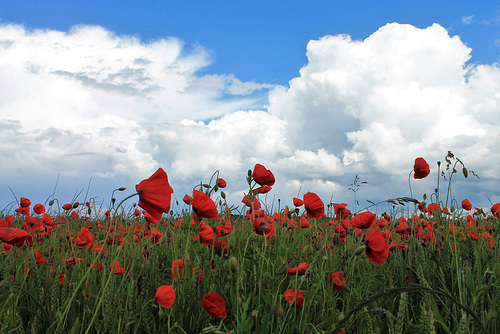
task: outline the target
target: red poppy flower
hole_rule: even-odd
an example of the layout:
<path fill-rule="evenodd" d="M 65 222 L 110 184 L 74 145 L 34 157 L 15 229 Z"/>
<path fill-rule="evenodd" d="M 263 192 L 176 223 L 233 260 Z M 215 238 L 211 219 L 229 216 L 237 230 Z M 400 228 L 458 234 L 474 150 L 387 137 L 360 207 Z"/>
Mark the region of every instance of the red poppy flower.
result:
<path fill-rule="evenodd" d="M 217 181 L 217 186 L 220 188 L 225 188 L 227 185 L 226 181 L 224 179 L 220 178 L 218 178 Z"/>
<path fill-rule="evenodd" d="M 252 208 L 252 203 L 253 205 L 253 209 L 255 210 L 259 210 L 261 207 L 261 205 L 257 197 L 254 197 L 253 200 L 253 204 L 250 195 L 245 195 L 242 200 L 242 204 L 243 202 L 247 207 Z"/>
<path fill-rule="evenodd" d="M 95 269 L 96 267 L 97 272 L 101 271 L 104 267 L 101 263 L 97 262 L 95 262 L 93 266 Z"/>
<path fill-rule="evenodd" d="M 63 205 L 62 208 L 62 209 L 67 211 L 73 208 L 73 205 L 71 203 L 67 203 Z"/>
<path fill-rule="evenodd" d="M 215 220 L 219 218 L 218 211 L 216 206 L 212 199 L 204 193 L 195 189 L 193 192 L 193 198 L 191 204 L 194 212 L 200 217 Z"/>
<path fill-rule="evenodd" d="M 287 276 L 300 275 L 304 275 L 306 272 L 310 267 L 310 266 L 308 263 L 304 262 L 302 263 L 301 263 L 297 266 L 294 267 L 288 266 L 288 272 Z"/>
<path fill-rule="evenodd" d="M 492 215 L 497 216 L 495 217 L 499 217 L 500 207 L 500 203 L 497 203 L 493 205 L 490 210 L 491 210 Z"/>
<path fill-rule="evenodd" d="M 345 285 L 346 280 L 345 277 L 341 276 L 342 272 L 343 271 L 337 271 L 337 272 L 329 274 L 330 281 L 330 285 L 333 289 L 337 291 L 342 291 L 343 289 L 343 285 L 342 287 L 343 282 Z"/>
<path fill-rule="evenodd" d="M 299 207 L 303 205 L 304 204 L 302 200 L 298 198 L 293 198 L 293 204 L 295 207 Z"/>
<path fill-rule="evenodd" d="M 253 171 L 252 176 L 255 181 L 260 185 L 263 186 L 261 185 L 273 186 L 275 182 L 275 178 L 272 172 L 264 167 L 264 166 L 260 164 L 256 164 Z"/>
<path fill-rule="evenodd" d="M 365 237 L 365 242 L 364 242 L 366 246 L 365 251 L 369 259 L 375 263 L 380 264 L 384 262 L 388 258 L 389 254 L 389 245 L 387 244 L 382 232 L 377 229 L 367 233 Z"/>
<path fill-rule="evenodd" d="M 158 304 L 163 307 L 168 309 L 172 308 L 175 302 L 175 298 L 176 298 L 175 292 L 172 286 L 168 285 L 163 285 L 158 288 L 158 289 L 155 295 L 155 299 Z"/>
<path fill-rule="evenodd" d="M 202 241 L 204 245 L 204 246 L 211 245 L 215 244 L 214 243 L 215 238 L 216 238 L 213 230 L 210 226 L 206 224 L 202 221 L 199 226 L 199 232 L 198 236 L 201 242 Z"/>
<path fill-rule="evenodd" d="M 468 199 L 464 199 L 461 203 L 462 208 L 465 210 L 471 210 L 472 208 L 472 206 L 469 200 Z"/>
<path fill-rule="evenodd" d="M 84 259 L 82 258 L 80 258 L 72 256 L 67 259 L 60 260 L 62 261 L 60 262 L 65 262 L 69 264 L 74 264 L 78 262 L 83 262 Z"/>
<path fill-rule="evenodd" d="M 375 225 L 376 223 L 376 215 L 370 212 L 362 212 L 353 217 L 350 221 L 351 221 L 351 226 L 356 228 L 363 229 L 369 228 Z"/>
<path fill-rule="evenodd" d="M 177 259 L 179 260 L 175 260 L 172 262 L 171 271 L 171 277 L 172 279 L 178 276 L 180 278 L 182 278 L 183 264 L 183 259 Z"/>
<path fill-rule="evenodd" d="M 188 204 L 186 205 L 191 205 L 192 201 L 192 197 L 186 194 L 183 198 L 184 203 Z"/>
<path fill-rule="evenodd" d="M 46 212 L 46 211 L 45 207 L 41 204 L 37 204 L 33 207 L 33 211 L 37 214 L 42 214 Z"/>
<path fill-rule="evenodd" d="M 167 174 L 161 167 L 150 177 L 142 181 L 137 185 L 135 186 L 136 190 L 139 194 L 139 201 L 138 205 L 145 210 L 157 220 L 160 220 L 163 213 L 167 213 L 170 211 L 171 195 L 173 190 L 169 183 Z"/>
<path fill-rule="evenodd" d="M 112 270 L 115 275 L 120 275 L 124 274 L 125 270 L 125 269 L 121 267 L 119 261 L 117 260 L 110 265 L 110 270 Z"/>
<path fill-rule="evenodd" d="M 35 254 L 35 262 L 38 264 L 42 264 L 46 262 L 46 261 L 43 257 L 42 253 L 38 250 L 34 250 Z"/>
<path fill-rule="evenodd" d="M 224 300 L 218 292 L 212 291 L 203 296 L 201 303 L 202 308 L 206 310 L 209 314 L 219 318 L 227 318 L 226 308 L 226 304 Z"/>
<path fill-rule="evenodd" d="M 267 193 L 273 188 L 271 187 L 266 185 L 262 185 L 264 186 L 261 186 L 255 189 L 258 193 L 263 194 Z"/>
<path fill-rule="evenodd" d="M 192 272 L 193 276 L 197 271 L 197 278 L 200 282 L 204 280 L 204 274 L 203 270 L 195 267 L 192 267 Z"/>
<path fill-rule="evenodd" d="M 252 227 L 255 232 L 260 235 L 268 234 L 272 229 L 272 224 L 269 222 L 264 218 L 263 218 L 258 217 L 253 220 Z"/>
<path fill-rule="evenodd" d="M 430 174 L 430 168 L 428 164 L 422 157 L 419 157 L 415 159 L 413 171 L 414 171 L 414 179 L 422 179 L 426 177 Z"/>
<path fill-rule="evenodd" d="M 303 228 L 310 228 L 310 224 L 307 220 L 305 216 L 302 216 L 301 218 L 301 222 L 300 227 Z"/>
<path fill-rule="evenodd" d="M 437 212 L 439 208 L 437 203 L 430 203 L 425 210 L 425 212 L 429 214 L 430 216 L 433 212 Z"/>
<path fill-rule="evenodd" d="M 304 298 L 302 290 L 298 290 L 296 294 L 296 289 L 289 289 L 284 292 L 284 294 L 286 302 L 290 304 L 298 310 L 300 309 L 304 301 Z"/>
<path fill-rule="evenodd" d="M 23 207 L 28 207 L 31 205 L 31 201 L 28 198 L 22 197 L 20 199 L 20 206 Z"/>
<path fill-rule="evenodd" d="M 309 192 L 304 195 L 303 200 L 304 206 L 306 210 L 307 214 L 306 214 L 308 218 L 318 219 L 319 218 L 325 218 L 326 216 L 324 212 L 324 204 L 317 194 L 310 192 Z"/>
<path fill-rule="evenodd" d="M 15 228 L 4 227 L 0 227 L 0 240 L 8 244 L 12 244 L 21 245 L 27 239 L 33 235 L 29 234 L 28 234 L 26 230 Z"/>

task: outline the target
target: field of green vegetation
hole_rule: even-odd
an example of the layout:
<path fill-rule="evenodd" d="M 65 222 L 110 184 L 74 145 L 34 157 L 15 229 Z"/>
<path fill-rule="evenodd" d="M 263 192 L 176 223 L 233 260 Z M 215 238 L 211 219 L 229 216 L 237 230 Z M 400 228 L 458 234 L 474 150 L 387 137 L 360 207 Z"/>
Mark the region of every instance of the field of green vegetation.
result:
<path fill-rule="evenodd" d="M 184 200 L 187 209 L 174 213 L 170 211 L 172 190 L 166 173 L 161 168 L 149 178 L 137 183 L 136 192 L 119 203 L 112 198 L 109 211 L 97 208 L 94 201 L 63 203 L 53 198 L 45 204 L 32 204 L 28 198 L 21 197 L 12 211 L 6 209 L 0 213 L 0 333 L 369 333 L 500 333 L 499 300 L 500 257 L 498 252 L 499 202 L 488 208 L 474 208 L 466 198 L 454 199 L 451 195 L 451 181 L 458 165 L 466 177 L 470 172 L 450 152 L 446 158 L 446 188 L 440 198 L 439 189 L 427 198 L 399 197 L 355 212 L 343 203 L 325 203 L 313 192 L 293 200 L 294 208 L 278 208 L 272 213 L 262 203 L 261 196 L 272 190 L 275 180 L 271 171 L 258 163 L 246 176 L 249 187 L 240 207 L 229 207 L 225 200 L 226 183 L 216 172 L 208 183 L 199 185 Z M 408 180 L 426 178 L 431 170 L 423 158 L 417 158 Z M 382 207 L 388 210 L 377 214 L 371 212 Z"/>

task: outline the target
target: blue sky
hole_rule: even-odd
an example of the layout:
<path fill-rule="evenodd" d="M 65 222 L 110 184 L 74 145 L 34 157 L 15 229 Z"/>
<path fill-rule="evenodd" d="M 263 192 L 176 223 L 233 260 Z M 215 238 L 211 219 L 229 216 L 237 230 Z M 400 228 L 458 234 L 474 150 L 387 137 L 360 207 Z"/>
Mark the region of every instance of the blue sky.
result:
<path fill-rule="evenodd" d="M 291 205 L 291 199 L 312 190 L 326 202 L 354 204 L 354 195 L 348 188 L 357 174 L 366 183 L 356 196 L 362 203 L 409 195 L 408 174 L 416 157 L 423 156 L 431 166 L 431 176 L 424 180 L 413 180 L 412 188 L 415 198 L 433 192 L 437 181 L 436 164 L 450 150 L 482 178 L 473 180 L 454 177 L 454 194 L 458 200 L 468 197 L 475 206 L 487 207 L 500 200 L 500 95 L 500 5 L 495 1 L 175 1 L 0 1 L 0 210 L 15 199 L 11 192 L 42 203 L 50 195 L 59 176 L 56 196 L 66 203 L 82 189 L 81 202 L 92 177 L 89 195 L 108 202 L 112 190 L 125 185 L 131 194 L 134 185 L 161 166 L 167 171 L 178 201 L 202 180 L 207 181 L 216 169 L 228 182 L 227 197 L 237 205 L 245 190 L 245 172 L 260 162 L 275 173 L 277 181 L 266 201 L 281 199 L 282 205 Z"/>
<path fill-rule="evenodd" d="M 133 35 L 144 41 L 172 36 L 182 39 L 188 48 L 194 45 L 201 45 L 210 51 L 214 62 L 203 71 L 209 73 L 234 73 L 240 80 L 264 82 L 275 84 L 287 84 L 290 79 L 298 75 L 298 71 L 306 62 L 305 49 L 308 41 L 330 34 L 349 34 L 354 39 L 364 39 L 385 24 L 393 22 L 406 23 L 422 28 L 438 23 L 448 30 L 451 35 L 458 35 L 473 50 L 471 61 L 490 64 L 499 60 L 500 41 L 500 6 L 497 1 L 319 1 L 278 1 L 274 0 L 230 1 L 75 1 L 18 1 L 4 0 L 0 5 L 0 17 L 3 22 L 19 23 L 31 29 L 36 28 L 68 31 L 73 25 L 82 24 L 99 25 L 118 34 Z"/>

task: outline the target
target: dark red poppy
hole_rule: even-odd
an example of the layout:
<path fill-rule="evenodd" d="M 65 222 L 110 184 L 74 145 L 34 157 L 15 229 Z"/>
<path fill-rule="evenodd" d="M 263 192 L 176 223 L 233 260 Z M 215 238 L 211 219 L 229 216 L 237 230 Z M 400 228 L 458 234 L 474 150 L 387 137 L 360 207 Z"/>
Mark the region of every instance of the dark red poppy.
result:
<path fill-rule="evenodd" d="M 67 211 L 72 209 L 73 207 L 74 206 L 70 203 L 67 203 L 63 205 L 62 208 L 62 209 Z"/>
<path fill-rule="evenodd" d="M 33 211 L 37 214 L 42 214 L 46 212 L 46 211 L 45 207 L 41 204 L 37 204 L 33 207 Z"/>
<path fill-rule="evenodd" d="M 163 285 L 158 288 L 158 289 L 155 295 L 155 299 L 158 304 L 163 307 L 168 309 L 172 308 L 175 302 L 176 297 L 175 292 L 173 287 L 169 285 Z"/>
<path fill-rule="evenodd" d="M 217 181 L 217 186 L 220 188 L 225 188 L 227 185 L 226 181 L 224 179 L 220 178 L 218 178 Z"/>
<path fill-rule="evenodd" d="M 493 205 L 490 210 L 491 210 L 492 215 L 498 217 L 499 217 L 500 207 L 500 203 L 497 203 Z"/>
<path fill-rule="evenodd" d="M 258 193 L 263 194 L 267 193 L 273 188 L 271 187 L 266 185 L 262 185 L 264 186 L 261 186 L 255 189 Z"/>
<path fill-rule="evenodd" d="M 220 294 L 214 291 L 211 291 L 202 297 L 201 304 L 202 308 L 206 310 L 210 315 L 220 318 L 227 318 L 226 308 L 226 304 L 224 300 L 220 295 Z"/>
<path fill-rule="evenodd" d="M 195 189 L 193 192 L 193 196 L 191 204 L 194 212 L 200 217 L 215 220 L 219 218 L 218 210 L 215 204 L 211 198 L 204 193 Z"/>
<path fill-rule="evenodd" d="M 317 194 L 310 192 L 309 192 L 304 195 L 303 200 L 304 206 L 306 210 L 307 214 L 306 214 L 308 218 L 318 219 L 319 218 L 325 218 L 326 216 L 324 212 L 324 204 Z"/>
<path fill-rule="evenodd" d="M 38 250 L 34 250 L 35 256 L 35 262 L 38 264 L 42 264 L 46 262 L 46 261 L 43 257 L 42 253 Z"/>
<path fill-rule="evenodd" d="M 120 275 L 124 274 L 125 270 L 125 269 L 121 267 L 119 261 L 117 260 L 111 264 L 110 269 L 111 270 L 114 272 L 112 273 L 116 275 Z"/>
<path fill-rule="evenodd" d="M 376 215 L 370 212 L 362 212 L 353 217 L 350 221 L 351 221 L 351 226 L 356 228 L 363 229 L 369 228 L 375 225 L 376 223 Z"/>
<path fill-rule="evenodd" d="M 20 206 L 23 207 L 28 207 L 31 205 L 31 201 L 28 198 L 22 197 L 20 199 Z"/>
<path fill-rule="evenodd" d="M 304 298 L 302 290 L 298 290 L 297 293 L 295 289 L 289 289 L 284 292 L 284 295 L 286 302 L 290 304 L 298 310 L 300 309 L 303 304 L 304 300 Z"/>
<path fill-rule="evenodd" d="M 425 212 L 429 214 L 430 216 L 433 212 L 437 212 L 439 208 L 438 204 L 436 203 L 430 203 L 425 210 Z"/>
<path fill-rule="evenodd" d="M 191 205 L 192 201 L 192 197 L 186 194 L 183 198 L 184 203 L 188 205 Z"/>
<path fill-rule="evenodd" d="M 199 239 L 203 242 L 204 246 L 211 245 L 213 245 L 216 238 L 213 229 L 202 221 L 198 227 L 199 231 L 198 235 Z"/>
<path fill-rule="evenodd" d="M 177 259 L 179 260 L 175 260 L 172 262 L 171 271 L 171 277 L 172 279 L 176 277 L 182 278 L 183 264 L 183 259 Z"/>
<path fill-rule="evenodd" d="M 330 285 L 334 290 L 338 291 L 342 291 L 344 289 L 343 288 L 342 284 L 345 284 L 346 281 L 345 277 L 341 276 L 342 272 L 343 271 L 337 271 L 337 272 L 329 274 L 330 281 Z"/>
<path fill-rule="evenodd" d="M 413 171 L 414 171 L 414 179 L 422 179 L 426 177 L 430 174 L 430 168 L 428 164 L 423 157 L 419 157 L 415 159 Z"/>
<path fill-rule="evenodd" d="M 383 234 L 380 230 L 376 229 L 367 233 L 365 237 L 365 241 L 364 242 L 366 246 L 365 251 L 369 259 L 375 263 L 380 264 L 384 262 L 388 258 L 389 254 L 389 246 L 386 242 L 385 238 Z"/>
<path fill-rule="evenodd" d="M 263 186 L 261 185 L 273 186 L 275 182 L 275 178 L 272 172 L 264 167 L 264 166 L 260 164 L 256 164 L 253 171 L 252 176 L 255 181 L 260 185 Z"/>
<path fill-rule="evenodd" d="M 306 272 L 310 267 L 310 266 L 308 263 L 304 262 L 302 263 L 301 263 L 297 266 L 294 267 L 288 266 L 288 272 L 287 276 L 300 275 L 304 275 Z"/>
<path fill-rule="evenodd" d="M 135 187 L 140 199 L 138 205 L 145 210 L 157 220 L 160 220 L 163 213 L 167 213 L 170 211 L 171 195 L 173 190 L 169 183 L 167 174 L 161 167 L 150 177 L 142 181 L 137 185 Z"/>
<path fill-rule="evenodd" d="M 298 198 L 293 198 L 293 204 L 295 207 L 299 207 L 303 205 L 304 204 L 302 200 Z"/>
<path fill-rule="evenodd" d="M 93 266 L 95 269 L 96 267 L 97 272 L 102 271 L 100 270 L 104 269 L 104 267 L 101 263 L 97 262 L 95 262 Z"/>
<path fill-rule="evenodd" d="M 27 231 L 22 229 L 5 227 L 0 227 L 0 240 L 8 244 L 15 244 L 19 246 L 27 239 L 31 237 L 32 235 L 27 233 Z"/>
<path fill-rule="evenodd" d="M 250 195 L 245 195 L 242 200 L 242 204 L 243 202 L 247 207 L 252 208 L 252 204 L 253 206 L 253 210 L 259 210 L 261 207 L 261 205 L 257 197 L 254 197 L 253 200 L 253 204 Z"/>
<path fill-rule="evenodd" d="M 472 208 L 472 206 L 469 200 L 468 199 L 464 199 L 461 203 L 463 209 L 466 210 L 471 210 Z"/>

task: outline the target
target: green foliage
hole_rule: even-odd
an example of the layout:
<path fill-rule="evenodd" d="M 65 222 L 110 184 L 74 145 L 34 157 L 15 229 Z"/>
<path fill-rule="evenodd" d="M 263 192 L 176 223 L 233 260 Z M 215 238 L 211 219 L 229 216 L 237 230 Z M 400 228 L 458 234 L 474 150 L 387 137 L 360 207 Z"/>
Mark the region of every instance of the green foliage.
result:
<path fill-rule="evenodd" d="M 407 249 L 392 248 L 388 260 L 380 265 L 371 262 L 363 253 L 355 255 L 363 238 L 350 229 L 343 240 L 330 224 L 332 219 L 310 220 L 312 227 L 304 229 L 277 224 L 276 235 L 269 240 L 253 232 L 250 221 L 238 216 L 232 220 L 233 231 L 223 239 L 229 242 L 230 253 L 229 257 L 218 255 L 214 248 L 205 246 L 191 237 L 197 235 L 197 227 L 185 222 L 173 231 L 178 219 L 171 219 L 155 226 L 165 236 L 154 245 L 149 238 L 140 237 L 137 243 L 131 228 L 145 221 L 133 219 L 118 219 L 125 231 L 123 245 L 105 243 L 109 236 L 104 229 L 92 228 L 96 244 L 106 244 L 107 256 L 88 249 L 76 247 L 72 239 L 84 224 L 81 220 L 66 221 L 49 236 L 32 246 L 12 247 L 11 252 L 1 252 L 0 324 L 2 332 L 56 332 L 65 333 L 106 332 L 145 333 L 164 332 L 167 327 L 171 333 L 245 333 L 252 332 L 287 333 L 302 332 L 321 333 L 338 332 L 343 327 L 350 333 L 360 326 L 374 333 L 403 333 L 432 332 L 440 333 L 491 332 L 498 330 L 498 252 L 483 239 L 464 238 L 446 227 L 449 222 L 443 218 L 433 223 L 437 226 L 434 243 L 414 237 L 406 239 L 392 232 L 395 241 L 406 243 Z M 216 319 L 201 308 L 200 299 L 210 291 L 218 291 L 227 303 L 227 319 Z M 155 291 L 163 284 L 173 285 L 176 295 L 173 309 L 164 309 L 155 302 Z M 288 289 L 302 289 L 306 300 L 298 311 L 285 301 L 283 292 Z M 341 270 L 350 290 L 334 291 L 329 283 L 329 274 Z M 184 258 L 183 278 L 171 278 L 171 261 Z M 303 275 L 287 276 L 288 266 L 296 266 L 302 262 L 310 263 L 310 269 Z M 119 260 L 126 274 L 114 276 L 109 268 L 115 259 Z M 498 223 L 485 221 L 477 223 L 488 227 L 491 235 L 498 236 Z M 35 264 L 32 249 L 40 249 L 47 263 Z M 201 283 L 191 272 L 192 266 L 204 270 L 204 279 Z M 84 258 L 83 262 L 71 264 L 60 261 L 73 256 Z M 101 262 L 105 268 L 99 272 L 91 266 L 95 260 Z M 392 221 L 385 229 L 393 231 L 396 223 Z M 455 226 L 465 226 L 465 221 L 457 220 Z"/>

